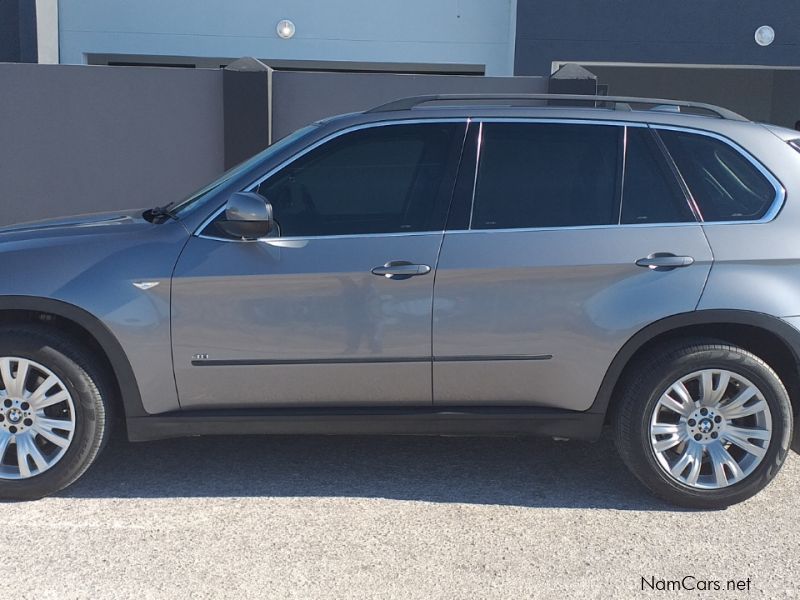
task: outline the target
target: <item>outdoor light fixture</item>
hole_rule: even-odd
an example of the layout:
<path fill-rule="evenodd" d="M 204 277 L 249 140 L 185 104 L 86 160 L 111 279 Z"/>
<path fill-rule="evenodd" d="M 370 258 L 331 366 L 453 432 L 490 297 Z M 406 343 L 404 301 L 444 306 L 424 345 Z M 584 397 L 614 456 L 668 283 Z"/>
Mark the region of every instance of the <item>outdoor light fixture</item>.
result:
<path fill-rule="evenodd" d="M 762 46 L 768 46 L 774 42 L 775 36 L 775 32 L 772 26 L 764 25 L 757 28 L 755 32 L 755 40 L 758 45 Z"/>
<path fill-rule="evenodd" d="M 283 20 L 279 21 L 276 28 L 278 36 L 283 39 L 289 39 L 293 37 L 295 33 L 296 29 L 294 23 L 290 20 Z"/>

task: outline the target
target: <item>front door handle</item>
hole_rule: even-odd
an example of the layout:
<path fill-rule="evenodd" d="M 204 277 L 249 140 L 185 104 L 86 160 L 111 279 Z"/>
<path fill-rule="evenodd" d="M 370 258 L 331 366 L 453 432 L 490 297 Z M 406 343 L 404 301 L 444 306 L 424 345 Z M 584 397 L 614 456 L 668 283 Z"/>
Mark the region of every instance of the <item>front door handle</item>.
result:
<path fill-rule="evenodd" d="M 372 274 L 380 276 L 384 276 L 389 279 L 398 280 L 407 279 L 414 276 L 428 274 L 431 270 L 430 266 L 422 264 L 413 264 L 407 261 L 390 261 L 383 265 L 372 269 Z"/>
<path fill-rule="evenodd" d="M 646 257 L 638 259 L 635 264 L 641 267 L 646 267 L 656 271 L 666 271 L 681 267 L 686 267 L 694 263 L 694 259 L 690 256 L 679 256 L 671 253 L 661 252 L 653 253 Z"/>

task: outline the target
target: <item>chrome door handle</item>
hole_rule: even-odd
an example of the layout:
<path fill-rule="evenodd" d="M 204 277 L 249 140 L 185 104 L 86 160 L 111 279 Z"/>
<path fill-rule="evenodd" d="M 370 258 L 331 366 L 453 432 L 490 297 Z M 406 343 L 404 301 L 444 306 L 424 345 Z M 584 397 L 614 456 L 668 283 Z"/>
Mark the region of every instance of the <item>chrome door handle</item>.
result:
<path fill-rule="evenodd" d="M 638 259 L 635 264 L 641 267 L 646 267 L 658 271 L 666 271 L 681 267 L 685 267 L 693 264 L 694 260 L 691 256 L 678 256 L 671 253 L 657 252 L 659 253 L 653 253 L 646 257 Z"/>
<path fill-rule="evenodd" d="M 406 279 L 415 276 L 427 274 L 431 271 L 430 266 L 422 264 L 415 264 L 405 261 L 390 261 L 382 266 L 376 267 L 371 270 L 372 274 L 385 277 L 390 279 L 399 280 Z"/>

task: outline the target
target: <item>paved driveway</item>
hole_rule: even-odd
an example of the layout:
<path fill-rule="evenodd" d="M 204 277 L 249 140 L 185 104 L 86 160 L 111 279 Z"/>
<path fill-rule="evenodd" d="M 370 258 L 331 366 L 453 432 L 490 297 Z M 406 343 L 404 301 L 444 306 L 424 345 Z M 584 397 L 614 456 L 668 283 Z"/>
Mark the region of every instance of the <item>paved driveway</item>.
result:
<path fill-rule="evenodd" d="M 547 598 L 800 597 L 800 459 L 793 453 L 777 481 L 755 499 L 723 512 L 678 511 L 650 498 L 623 468 L 608 440 L 595 445 L 523 439 L 312 437 L 249 437 L 245 438 L 199 438 L 142 444 L 113 443 L 93 469 L 60 496 L 36 502 L 0 505 L 4 535 L 0 544 L 0 597 L 61 598 L 79 597 L 196 598 Z M 685 577 L 722 582 L 722 592 L 663 592 L 657 588 Z M 751 589 L 733 594 L 723 589 L 731 577 Z"/>

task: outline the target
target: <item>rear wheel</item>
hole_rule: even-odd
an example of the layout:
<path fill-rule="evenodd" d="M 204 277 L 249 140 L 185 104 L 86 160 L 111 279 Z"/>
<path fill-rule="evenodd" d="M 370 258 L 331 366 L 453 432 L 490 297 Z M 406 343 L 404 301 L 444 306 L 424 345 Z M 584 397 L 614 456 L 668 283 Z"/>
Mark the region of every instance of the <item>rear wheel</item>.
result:
<path fill-rule="evenodd" d="M 31 326 L 0 329 L 0 499 L 36 499 L 62 489 L 79 477 L 91 464 L 108 438 L 110 418 L 106 396 L 108 387 L 105 382 L 104 374 L 88 351 L 59 333 L 49 331 L 43 327 Z"/>
<path fill-rule="evenodd" d="M 694 508 L 721 508 L 747 499 L 765 487 L 777 473 L 787 454 L 792 432 L 792 412 L 788 394 L 776 373 L 759 358 L 743 349 L 725 344 L 697 342 L 662 347 L 639 361 L 625 384 L 615 416 L 616 444 L 624 461 L 635 475 L 655 494 L 673 503 Z"/>

